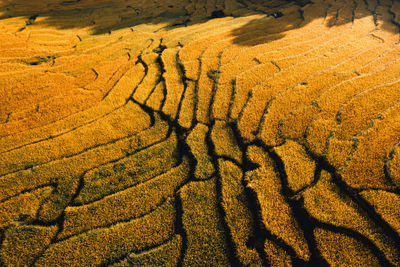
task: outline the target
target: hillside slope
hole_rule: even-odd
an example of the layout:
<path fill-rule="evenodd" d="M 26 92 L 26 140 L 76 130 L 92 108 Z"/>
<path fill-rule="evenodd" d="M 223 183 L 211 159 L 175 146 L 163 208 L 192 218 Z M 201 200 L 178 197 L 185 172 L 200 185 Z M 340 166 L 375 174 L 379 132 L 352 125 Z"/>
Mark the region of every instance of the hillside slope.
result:
<path fill-rule="evenodd" d="M 259 0 L 154 0 L 104 0 L 46 1 L 0 0 L 0 265 L 11 266 L 292 266 L 305 265 L 326 266 L 400 266 L 400 2 L 393 0 L 315 0 L 311 1 Z"/>

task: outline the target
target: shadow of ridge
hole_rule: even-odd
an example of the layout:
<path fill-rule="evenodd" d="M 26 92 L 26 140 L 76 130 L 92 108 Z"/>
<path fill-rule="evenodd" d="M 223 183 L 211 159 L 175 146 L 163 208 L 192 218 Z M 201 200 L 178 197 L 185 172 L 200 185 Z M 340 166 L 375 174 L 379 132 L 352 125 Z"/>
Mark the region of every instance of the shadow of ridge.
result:
<path fill-rule="evenodd" d="M 91 28 L 94 35 L 109 33 L 115 30 L 146 24 L 165 24 L 161 28 L 167 28 L 183 27 L 205 22 L 210 19 L 228 16 L 237 17 L 258 14 L 264 14 L 263 18 L 250 21 L 244 25 L 233 30 L 234 43 L 243 46 L 252 46 L 283 38 L 286 32 L 294 29 L 303 27 L 316 19 L 325 18 L 327 27 L 333 27 L 354 22 L 352 21 L 369 15 L 376 21 L 384 14 L 377 14 L 376 8 L 371 12 L 366 6 L 365 11 L 356 11 L 353 4 L 342 5 L 335 0 L 335 6 L 318 0 L 313 2 L 308 0 L 252 0 L 232 1 L 237 4 L 237 9 L 218 9 L 219 7 L 209 9 L 191 8 L 189 0 L 174 1 L 170 0 L 159 0 L 150 2 L 143 0 L 69 0 L 65 1 L 59 0 L 36 1 L 24 0 L 8 0 L 7 4 L 0 5 L 0 20 L 12 17 L 26 17 L 25 25 L 20 29 L 23 30 L 33 24 L 49 25 L 59 29 L 82 28 Z M 393 18 L 390 23 L 379 21 L 381 29 L 394 32 L 398 32 L 400 26 Z M 336 16 L 327 17 L 328 12 Z M 390 6 L 387 12 L 391 12 Z"/>
<path fill-rule="evenodd" d="M 153 1 L 139 0 L 48 0 L 41 1 L 21 0 L 0 0 L 0 20 L 15 17 L 26 17 L 25 25 L 21 25 L 21 29 L 28 27 L 33 24 L 40 25 L 47 25 L 55 27 L 59 29 L 82 28 L 91 28 L 93 34 L 103 34 L 115 30 L 143 24 L 166 24 L 166 27 L 182 27 L 204 22 L 210 19 L 226 17 L 227 16 L 240 17 L 257 14 L 263 14 L 267 15 L 279 12 L 279 8 L 289 5 L 295 4 L 300 2 L 299 6 L 304 6 L 304 2 L 309 3 L 310 0 L 232 0 L 229 8 L 222 4 L 211 6 L 207 3 L 202 6 L 189 0 L 157 0 Z"/>
<path fill-rule="evenodd" d="M 367 6 L 363 9 L 350 5 L 342 5 L 338 4 L 335 6 L 319 1 L 314 1 L 319 3 L 309 2 L 305 4 L 293 3 L 297 6 L 297 10 L 292 7 L 282 10 L 282 12 L 272 13 L 267 17 L 250 21 L 246 24 L 239 28 L 234 30 L 232 35 L 235 36 L 234 43 L 243 46 L 253 46 L 279 39 L 284 37 L 288 31 L 301 28 L 307 25 L 317 19 L 322 19 L 324 25 L 328 28 L 336 27 L 347 24 L 351 24 L 355 21 L 369 16 L 375 25 L 375 29 L 371 30 L 371 34 L 377 30 L 381 30 L 398 34 L 400 31 L 400 24 L 396 19 L 396 14 L 392 11 L 391 7 L 386 7 L 385 13 L 379 13 L 376 8 L 369 10 Z M 381 41 L 384 42 L 383 38 Z"/>
<path fill-rule="evenodd" d="M 22 2 L 25 0 L 17 0 L 5 6 L 0 6 L 0 20 L 15 17 L 26 17 L 24 28 L 28 27 L 33 24 L 38 25 L 45 25 L 55 27 L 59 29 L 86 28 L 92 29 L 92 34 L 96 35 L 107 33 L 114 30 L 131 27 L 142 24 L 155 24 L 164 23 L 168 25 L 184 26 L 190 22 L 189 15 L 182 7 L 171 5 L 165 5 L 144 7 L 129 5 L 129 1 L 117 1 L 113 2 L 107 1 L 102 1 L 100 3 L 92 3 L 92 5 L 81 5 L 81 0 L 67 1 L 62 1 L 57 5 L 50 5 L 46 8 L 38 1 L 33 1 L 26 6 L 13 3 L 14 2 Z M 50 0 L 47 2 L 55 2 L 55 0 Z M 61 3 L 69 3 L 65 5 Z"/>

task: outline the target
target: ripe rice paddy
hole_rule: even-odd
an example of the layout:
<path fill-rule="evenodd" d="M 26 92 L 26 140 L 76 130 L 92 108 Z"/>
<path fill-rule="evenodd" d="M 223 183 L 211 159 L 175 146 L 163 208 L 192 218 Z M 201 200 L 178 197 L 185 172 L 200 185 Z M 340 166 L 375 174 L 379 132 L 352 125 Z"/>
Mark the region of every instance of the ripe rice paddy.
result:
<path fill-rule="evenodd" d="M 164 1 L 126 0 L 39 1 L 17 0 L 0 0 L 0 266 L 340 266 L 400 266 L 400 2 L 395 0 L 295 0 L 195 0 Z"/>

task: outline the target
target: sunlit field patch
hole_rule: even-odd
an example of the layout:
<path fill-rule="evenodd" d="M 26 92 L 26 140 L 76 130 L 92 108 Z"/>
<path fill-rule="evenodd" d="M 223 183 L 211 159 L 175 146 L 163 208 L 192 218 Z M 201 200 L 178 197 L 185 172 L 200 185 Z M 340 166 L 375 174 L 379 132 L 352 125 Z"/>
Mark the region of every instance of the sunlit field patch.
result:
<path fill-rule="evenodd" d="M 61 1 L 0 0 L 0 266 L 370 266 L 400 266 L 400 1 L 292 0 L 173 0 L 107 0 Z"/>

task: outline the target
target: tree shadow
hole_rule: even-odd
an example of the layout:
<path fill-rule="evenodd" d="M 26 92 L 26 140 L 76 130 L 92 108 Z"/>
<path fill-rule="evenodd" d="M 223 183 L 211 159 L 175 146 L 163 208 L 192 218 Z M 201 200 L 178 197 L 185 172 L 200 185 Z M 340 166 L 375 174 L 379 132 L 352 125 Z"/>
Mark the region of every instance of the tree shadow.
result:
<path fill-rule="evenodd" d="M 371 17 L 379 28 L 388 31 L 398 33 L 400 25 L 396 22 L 396 18 L 390 6 L 379 6 L 379 1 L 373 6 L 368 6 L 368 2 L 362 0 L 348 1 L 324 1 L 296 0 L 292 1 L 288 0 L 243 0 L 229 1 L 236 4 L 228 7 L 225 0 L 207 0 L 202 8 L 197 2 L 186 0 L 177 1 L 169 0 L 157 0 L 153 1 L 139 0 L 55 0 L 40 1 L 19 0 L 0 0 L 0 22 L 5 19 L 15 17 L 26 17 L 25 25 L 21 25 L 20 32 L 33 24 L 41 24 L 51 26 L 60 29 L 89 28 L 94 35 L 108 33 L 112 31 L 144 24 L 163 24 L 165 28 L 183 27 L 204 22 L 210 19 L 228 16 L 237 17 L 259 14 L 264 15 L 260 18 L 254 19 L 232 31 L 235 45 L 252 46 L 269 42 L 284 37 L 288 31 L 303 27 L 316 19 L 323 18 L 326 26 L 333 27 L 355 22 L 354 20 L 367 16 Z M 386 7 L 386 13 L 383 12 Z M 213 2 L 212 6 L 209 2 Z"/>

